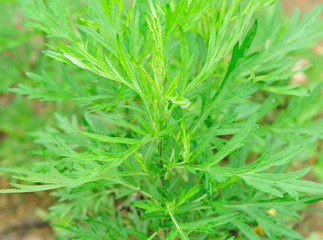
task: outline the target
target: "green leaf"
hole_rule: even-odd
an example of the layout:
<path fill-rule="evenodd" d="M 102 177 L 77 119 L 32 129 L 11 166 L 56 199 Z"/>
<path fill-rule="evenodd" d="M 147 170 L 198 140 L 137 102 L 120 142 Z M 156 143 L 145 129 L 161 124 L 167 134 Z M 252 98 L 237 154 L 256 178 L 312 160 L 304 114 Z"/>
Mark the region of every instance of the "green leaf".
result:
<path fill-rule="evenodd" d="M 176 228 L 174 226 L 173 228 L 165 238 L 165 240 L 175 240 L 177 238 L 178 234 L 178 232 Z"/>
<path fill-rule="evenodd" d="M 147 132 L 140 128 L 134 125 L 129 123 L 129 122 L 122 120 L 123 119 L 112 118 L 111 120 L 114 122 L 121 124 L 121 125 L 126 127 L 132 130 L 133 130 L 133 131 L 145 136 L 145 135 L 149 134 Z"/>
<path fill-rule="evenodd" d="M 198 168 L 202 170 L 204 169 L 208 169 L 213 166 L 217 164 L 228 155 L 239 148 L 240 148 L 243 142 L 247 137 L 250 133 L 252 131 L 253 127 L 258 119 L 258 114 L 255 114 L 249 118 L 244 127 L 242 127 L 240 131 L 230 140 L 212 157 L 205 163 Z"/>
<path fill-rule="evenodd" d="M 309 94 L 306 90 L 299 88 L 300 84 L 293 84 L 295 85 L 281 86 L 266 86 L 262 88 L 265 92 L 266 91 L 278 94 L 291 95 L 305 97 L 305 96 L 309 96 Z"/>
<path fill-rule="evenodd" d="M 261 238 L 255 233 L 251 227 L 243 222 L 242 222 L 238 220 L 232 220 L 231 223 L 232 224 L 240 230 L 244 235 L 247 239 L 252 240 L 260 240 Z"/>
<path fill-rule="evenodd" d="M 91 138 L 101 142 L 112 143 L 132 144 L 134 144 L 135 145 L 140 143 L 140 140 L 129 138 L 115 137 L 111 137 L 103 135 L 91 133 L 88 132 L 78 131 L 80 133 Z"/>
<path fill-rule="evenodd" d="M 204 219 L 191 222 L 183 223 L 181 224 L 181 228 L 190 230 L 194 229 L 209 228 L 214 228 L 232 221 L 233 220 L 237 218 L 242 214 L 238 213 L 231 213 L 222 216 L 211 218 Z"/>
<path fill-rule="evenodd" d="M 182 27 L 179 27 L 180 39 L 180 45 L 181 59 L 182 65 L 181 72 L 181 76 L 180 93 L 182 93 L 186 87 L 188 81 L 190 69 L 191 65 L 193 61 L 193 57 L 190 57 L 188 44 L 187 41 L 185 33 L 183 31 Z"/>
<path fill-rule="evenodd" d="M 184 194 L 185 190 L 185 189 L 183 190 L 177 203 L 176 202 L 176 207 L 178 207 L 183 204 L 187 202 L 187 200 L 191 198 L 195 195 L 202 190 L 203 186 L 204 185 L 197 185 L 193 187 L 190 190 L 185 193 Z"/>
<path fill-rule="evenodd" d="M 323 184 L 316 183 L 305 180 L 296 180 L 302 177 L 308 173 L 312 168 L 308 168 L 299 171 L 282 174 L 261 173 L 247 173 L 238 175 L 248 184 L 252 186 L 257 189 L 279 197 L 283 197 L 283 194 L 275 188 L 279 188 L 285 191 L 293 197 L 293 198 L 298 199 L 298 195 L 297 191 L 304 192 L 323 193 Z"/>

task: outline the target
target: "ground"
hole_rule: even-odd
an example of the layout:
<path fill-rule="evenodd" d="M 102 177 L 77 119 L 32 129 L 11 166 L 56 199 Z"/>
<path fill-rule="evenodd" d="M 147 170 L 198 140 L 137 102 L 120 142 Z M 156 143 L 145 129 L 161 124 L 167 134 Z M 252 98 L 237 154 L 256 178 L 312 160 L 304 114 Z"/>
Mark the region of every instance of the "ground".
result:
<path fill-rule="evenodd" d="M 48 222 L 42 220 L 42 211 L 48 207 L 54 199 L 48 195 L 49 194 L 44 192 L 35 194 L 33 193 L 23 194 L 0 194 L 0 217 L 1 221 L 0 226 L 0 240 L 55 240 L 54 234 Z M 0 189 L 9 188 L 9 182 L 5 179 L 1 179 L 0 184 Z"/>

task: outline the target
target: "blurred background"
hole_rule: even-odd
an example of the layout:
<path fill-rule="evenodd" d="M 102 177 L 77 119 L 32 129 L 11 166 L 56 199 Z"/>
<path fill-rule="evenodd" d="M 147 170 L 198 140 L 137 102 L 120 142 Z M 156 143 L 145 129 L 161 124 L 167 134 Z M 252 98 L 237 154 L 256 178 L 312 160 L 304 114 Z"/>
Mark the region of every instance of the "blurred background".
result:
<path fill-rule="evenodd" d="M 69 103 L 40 102 L 36 100 L 27 99 L 23 96 L 15 94 L 7 90 L 21 83 L 32 82 L 27 73 L 32 72 L 40 74 L 44 71 L 54 77 L 56 72 L 61 71 L 58 63 L 44 56 L 42 52 L 45 48 L 44 44 L 48 41 L 43 33 L 35 30 L 23 24 L 24 18 L 16 1 L 10 0 L 0 0 L 0 168 L 22 167 L 41 159 L 31 152 L 38 147 L 33 138 L 31 132 L 40 131 L 46 127 L 52 125 L 61 114 L 72 112 L 77 115 L 77 110 Z M 38 192 L 40 193 L 17 194 L 0 194 L 0 240 L 49 240 L 56 239 L 49 222 L 42 220 L 48 215 L 47 208 L 57 199 L 48 192 Z M 312 205 L 303 210 L 302 219 L 295 223 L 295 229 L 309 240 L 316 240 L 323 239 L 323 201 Z M 310 51 L 301 52 L 303 58 L 296 67 L 300 68 L 309 64 L 313 65 L 310 69 L 293 77 L 292 81 L 299 83 L 307 83 L 311 81 L 323 81 L 323 41 L 316 44 Z M 286 15 L 292 15 L 296 7 L 300 8 L 302 14 L 310 11 L 323 0 L 282 0 L 282 6 Z M 308 160 L 307 164 L 313 165 L 313 171 L 307 178 L 319 182 L 323 182 L 323 153 Z M 0 188 L 9 188 L 9 177 L 0 171 Z M 84 8 L 73 8 L 75 15 Z"/>

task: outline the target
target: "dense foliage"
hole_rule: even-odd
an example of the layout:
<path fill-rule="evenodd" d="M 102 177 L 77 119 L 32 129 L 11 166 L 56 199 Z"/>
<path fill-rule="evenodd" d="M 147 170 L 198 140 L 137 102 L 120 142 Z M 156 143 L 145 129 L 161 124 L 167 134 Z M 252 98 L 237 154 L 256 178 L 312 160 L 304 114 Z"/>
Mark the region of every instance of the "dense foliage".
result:
<path fill-rule="evenodd" d="M 60 239 L 210 239 L 258 239 L 263 238 L 252 227 L 262 226 L 266 239 L 304 239 L 301 235 L 291 229 L 290 220 L 299 216 L 295 210 L 305 204 L 323 199 L 323 195 L 310 195 L 305 193 L 323 194 L 323 184 L 300 179 L 310 172 L 310 168 L 298 170 L 287 168 L 294 160 L 304 160 L 316 154 L 318 140 L 323 139 L 323 119 L 317 118 L 323 106 L 321 93 L 322 84 L 295 84 L 289 80 L 295 74 L 308 68 L 292 70 L 299 58 L 296 51 L 308 48 L 321 34 L 317 19 L 321 11 L 319 7 L 300 20 L 298 11 L 288 20 L 281 17 L 279 4 L 274 0 L 180 0 L 148 0 L 126 1 L 120 0 L 100 1 L 20 0 L 25 15 L 30 18 L 27 25 L 45 32 L 49 38 L 45 55 L 62 62 L 55 76 L 49 74 L 44 70 L 41 74 L 27 73 L 37 86 L 22 83 L 11 91 L 44 101 L 72 102 L 80 108 L 76 115 L 56 115 L 57 127 L 34 132 L 34 136 L 43 148 L 33 153 L 43 156 L 43 160 L 31 164 L 29 169 L 3 169 L 14 173 L 20 183 L 11 183 L 16 189 L 4 190 L 0 192 L 27 192 L 51 190 L 60 199 L 50 210 L 49 218 L 57 224 Z M 65 64 L 74 65 L 70 70 Z M 87 14 L 82 8 L 86 4 Z"/>

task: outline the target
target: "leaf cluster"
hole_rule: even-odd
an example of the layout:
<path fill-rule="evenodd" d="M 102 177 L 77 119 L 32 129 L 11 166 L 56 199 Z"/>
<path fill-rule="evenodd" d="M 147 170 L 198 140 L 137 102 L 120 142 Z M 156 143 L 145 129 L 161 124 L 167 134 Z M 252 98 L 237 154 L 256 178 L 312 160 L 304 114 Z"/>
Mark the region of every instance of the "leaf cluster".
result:
<path fill-rule="evenodd" d="M 279 4 L 272 0 L 216 0 L 182 1 L 168 0 L 105 1 L 87 0 L 87 14 L 80 13 L 75 20 L 72 1 L 21 0 L 25 15 L 31 19 L 27 24 L 46 33 L 49 38 L 56 38 L 57 44 L 49 44 L 44 54 L 62 63 L 59 81 L 46 73 L 29 75 L 38 86 L 21 85 L 11 91 L 46 101 L 74 101 L 84 112 L 81 117 L 56 115 L 58 127 L 48 127 L 45 131 L 35 132 L 34 136 L 43 148 L 33 152 L 44 157 L 43 161 L 31 165 L 29 170 L 17 169 L 15 178 L 21 181 L 12 184 L 15 188 L 0 192 L 30 192 L 57 189 L 52 192 L 61 200 L 51 208 L 49 216 L 56 221 L 61 239 L 179 239 L 262 239 L 252 228 L 261 225 L 267 239 L 304 239 L 284 223 L 291 218 L 300 218 L 295 210 L 301 206 L 322 199 L 322 195 L 305 195 L 304 193 L 323 194 L 323 185 L 302 179 L 311 169 L 292 171 L 287 168 L 294 160 L 309 158 L 323 134 L 323 121 L 315 119 L 320 110 L 322 84 L 311 85 L 291 84 L 290 77 L 306 68 L 294 72 L 292 68 L 298 60 L 296 51 L 307 47 L 322 34 L 316 22 L 321 11 L 319 7 L 301 19 L 297 11 L 292 19 L 282 20 Z M 75 66 L 89 78 L 78 80 L 64 64 Z M 261 19 L 256 16 L 266 13 L 271 17 Z"/>

